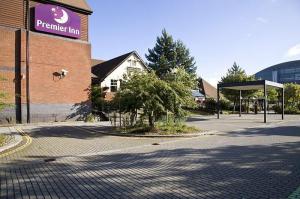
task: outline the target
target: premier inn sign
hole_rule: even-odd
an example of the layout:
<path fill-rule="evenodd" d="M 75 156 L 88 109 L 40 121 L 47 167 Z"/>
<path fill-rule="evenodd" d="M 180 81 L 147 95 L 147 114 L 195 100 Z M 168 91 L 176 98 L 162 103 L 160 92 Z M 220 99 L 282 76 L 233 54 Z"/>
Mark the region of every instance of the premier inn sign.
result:
<path fill-rule="evenodd" d="M 75 13 L 65 8 L 53 5 L 45 4 L 38 4 L 35 8 L 35 29 L 39 31 L 44 32 L 76 38 L 80 38 L 81 31 L 80 26 L 80 17 Z"/>

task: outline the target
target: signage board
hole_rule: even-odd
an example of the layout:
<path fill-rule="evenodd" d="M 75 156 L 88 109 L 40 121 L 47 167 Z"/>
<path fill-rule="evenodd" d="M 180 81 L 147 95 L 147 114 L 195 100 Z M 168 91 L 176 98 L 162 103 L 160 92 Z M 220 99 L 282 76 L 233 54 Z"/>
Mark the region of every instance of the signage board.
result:
<path fill-rule="evenodd" d="M 44 32 L 60 35 L 75 38 L 80 38 L 81 32 L 81 20 L 79 16 L 75 13 L 65 8 L 59 6 L 47 4 L 38 4 L 35 8 L 35 29 L 39 31 Z"/>

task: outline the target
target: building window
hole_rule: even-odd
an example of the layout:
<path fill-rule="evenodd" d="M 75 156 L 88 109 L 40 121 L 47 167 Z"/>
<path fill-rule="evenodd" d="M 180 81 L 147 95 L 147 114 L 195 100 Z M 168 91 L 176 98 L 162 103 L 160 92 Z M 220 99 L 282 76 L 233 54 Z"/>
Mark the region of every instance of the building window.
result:
<path fill-rule="evenodd" d="M 116 92 L 117 90 L 117 84 L 118 80 L 112 80 L 114 79 L 111 80 L 111 84 L 110 88 L 111 92 Z"/>
<path fill-rule="evenodd" d="M 130 67 L 135 67 L 137 65 L 137 61 L 133 59 L 131 60 L 132 59 L 128 60 Z"/>
<path fill-rule="evenodd" d="M 281 69 L 281 74 L 290 74 L 295 73 L 295 69 L 293 68 L 289 68 L 287 69 Z"/>
<path fill-rule="evenodd" d="M 134 60 L 132 60 L 132 66 L 136 66 L 136 61 Z"/>

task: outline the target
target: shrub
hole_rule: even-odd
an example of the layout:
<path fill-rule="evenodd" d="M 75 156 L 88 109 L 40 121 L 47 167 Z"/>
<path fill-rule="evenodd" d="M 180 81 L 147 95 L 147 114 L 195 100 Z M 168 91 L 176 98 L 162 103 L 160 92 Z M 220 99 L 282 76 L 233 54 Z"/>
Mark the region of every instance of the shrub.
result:
<path fill-rule="evenodd" d="M 220 106 L 222 110 L 232 110 L 231 106 L 232 108 L 232 106 L 230 102 L 230 101 L 223 99 L 221 99 L 220 102 Z"/>
<path fill-rule="evenodd" d="M 85 122 L 95 122 L 95 118 L 93 114 L 92 115 L 91 113 L 87 115 L 85 119 Z"/>
<path fill-rule="evenodd" d="M 296 114 L 300 113 L 299 109 L 295 106 L 289 106 L 291 105 L 285 107 L 285 114 Z M 275 105 L 272 107 L 275 112 L 275 113 L 280 114 L 282 113 L 282 109 L 281 106 Z"/>
<path fill-rule="evenodd" d="M 217 102 L 212 98 L 209 98 L 205 100 L 205 109 L 207 112 L 214 113 L 216 110 L 217 106 Z"/>

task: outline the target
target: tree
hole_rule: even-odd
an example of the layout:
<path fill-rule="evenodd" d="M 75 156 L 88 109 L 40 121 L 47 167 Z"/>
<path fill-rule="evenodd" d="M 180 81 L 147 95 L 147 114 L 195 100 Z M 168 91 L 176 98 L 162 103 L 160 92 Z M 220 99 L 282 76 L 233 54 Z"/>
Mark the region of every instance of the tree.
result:
<path fill-rule="evenodd" d="M 291 106 L 296 107 L 300 104 L 300 85 L 293 83 L 288 83 L 284 85 L 285 89 L 285 101 L 287 106 Z"/>
<path fill-rule="evenodd" d="M 104 97 L 103 87 L 102 89 L 100 85 L 92 85 L 90 89 L 89 90 L 90 94 L 89 92 L 90 99 L 92 103 L 92 107 L 94 110 L 103 111 L 103 108 L 106 104 Z"/>
<path fill-rule="evenodd" d="M 256 80 L 255 79 L 254 76 L 248 76 L 245 71 L 244 69 L 243 69 L 234 62 L 233 66 L 229 69 L 228 70 L 227 74 L 221 78 L 221 83 L 222 83 L 243 82 Z M 223 89 L 221 92 L 227 99 L 233 102 L 234 102 L 234 107 L 239 99 L 239 91 L 235 90 Z M 253 95 L 256 91 L 249 90 L 251 91 L 243 91 L 243 97 L 249 97 Z"/>
<path fill-rule="evenodd" d="M 121 111 L 126 112 L 135 113 L 139 109 L 143 110 L 143 114 L 148 117 L 149 125 L 152 128 L 154 128 L 154 123 L 160 116 L 164 114 L 168 111 L 172 112 L 176 117 L 181 117 L 185 115 L 185 111 L 181 108 L 191 101 L 192 97 L 191 93 L 192 77 L 183 69 L 178 69 L 175 74 L 170 73 L 166 76 L 166 80 L 162 80 L 156 75 L 154 71 L 147 73 L 134 73 L 127 79 L 123 83 L 120 90 L 117 93 L 115 99 L 117 101 L 121 104 Z"/>
<path fill-rule="evenodd" d="M 153 69 L 160 78 L 166 77 L 164 76 L 169 73 L 174 69 L 178 67 L 184 68 L 187 72 L 191 74 L 195 74 L 196 70 L 195 62 L 194 57 L 191 57 L 189 50 L 180 40 L 174 41 L 173 37 L 167 33 L 164 28 L 161 36 L 157 37 L 155 45 L 153 49 L 148 49 L 148 54 L 145 55 L 149 63 L 149 67 Z"/>

